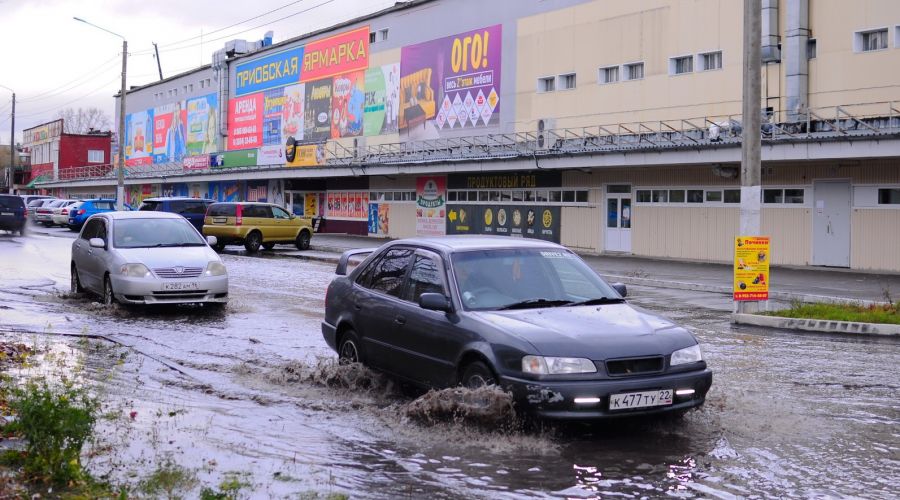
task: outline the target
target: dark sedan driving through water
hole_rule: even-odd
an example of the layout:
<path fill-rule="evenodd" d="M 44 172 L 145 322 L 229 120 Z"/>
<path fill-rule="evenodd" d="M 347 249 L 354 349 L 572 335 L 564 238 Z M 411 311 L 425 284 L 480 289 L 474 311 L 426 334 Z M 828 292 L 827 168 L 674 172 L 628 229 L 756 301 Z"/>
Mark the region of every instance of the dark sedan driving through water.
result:
<path fill-rule="evenodd" d="M 375 250 L 346 251 L 337 266 L 337 276 L 327 288 L 323 336 L 344 362 L 358 362 L 423 387 L 440 388 L 461 384 L 468 387 L 496 384 L 512 393 L 520 407 L 543 418 L 587 419 L 658 413 L 680 413 L 702 405 L 713 380 L 694 335 L 677 324 L 627 304 L 624 284 L 609 285 L 571 251 L 554 243 L 504 237 L 453 236 L 392 241 Z M 348 274 L 348 264 L 354 254 L 371 254 Z"/>

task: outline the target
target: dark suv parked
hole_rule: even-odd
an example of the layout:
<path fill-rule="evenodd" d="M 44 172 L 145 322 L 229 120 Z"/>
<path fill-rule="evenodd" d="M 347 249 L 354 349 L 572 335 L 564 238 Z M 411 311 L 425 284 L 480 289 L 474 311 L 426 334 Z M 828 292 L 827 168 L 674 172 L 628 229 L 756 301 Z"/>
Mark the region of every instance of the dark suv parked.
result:
<path fill-rule="evenodd" d="M 27 212 L 24 201 L 20 196 L 14 195 L 0 195 L 0 230 L 4 230 L 12 232 L 18 232 L 21 236 L 25 228 Z"/>
<path fill-rule="evenodd" d="M 202 233 L 204 223 L 204 219 L 207 209 L 215 200 L 181 197 L 157 197 L 144 199 L 139 209 L 141 211 L 158 211 L 174 213 L 181 215 L 187 219 L 198 231 Z"/>

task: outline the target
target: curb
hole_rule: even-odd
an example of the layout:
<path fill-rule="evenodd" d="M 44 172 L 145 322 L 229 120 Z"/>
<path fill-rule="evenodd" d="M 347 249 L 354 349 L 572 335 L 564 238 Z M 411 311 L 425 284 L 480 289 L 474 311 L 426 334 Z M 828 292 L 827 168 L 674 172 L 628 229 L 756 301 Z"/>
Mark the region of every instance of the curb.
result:
<path fill-rule="evenodd" d="M 736 324 L 741 324 L 783 329 L 787 329 L 816 332 L 849 334 L 888 336 L 900 336 L 900 325 L 841 321 L 792 318 L 773 316 L 765 316 L 753 314 L 733 313 L 732 322 Z"/>

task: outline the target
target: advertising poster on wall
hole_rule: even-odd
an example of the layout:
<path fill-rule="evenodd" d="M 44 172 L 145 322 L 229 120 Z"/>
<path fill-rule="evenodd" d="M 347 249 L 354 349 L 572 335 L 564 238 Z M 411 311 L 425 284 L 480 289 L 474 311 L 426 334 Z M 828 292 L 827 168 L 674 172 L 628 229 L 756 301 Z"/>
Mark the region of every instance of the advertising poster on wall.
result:
<path fill-rule="evenodd" d="M 300 76 L 300 66 L 304 58 L 304 47 L 297 47 L 263 57 L 238 65 L 235 71 L 235 96 L 241 96 L 287 85 L 299 82 Z"/>
<path fill-rule="evenodd" d="M 352 30 L 309 43 L 304 47 L 303 62 L 300 78 L 300 82 L 307 82 L 359 70 L 365 70 L 368 66 L 369 44 L 369 26 L 363 26 Z"/>
<path fill-rule="evenodd" d="M 359 71 L 334 77 L 332 97 L 332 127 L 331 138 L 337 138 L 361 136 L 363 132 L 363 118 L 365 98 L 365 72 Z"/>
<path fill-rule="evenodd" d="M 127 166 L 148 165 L 152 163 L 153 159 L 153 109 L 147 110 L 126 115 L 126 127 L 125 162 Z"/>
<path fill-rule="evenodd" d="M 281 137 L 282 114 L 285 100 L 283 88 L 278 88 L 263 92 L 263 119 L 262 145 L 259 150 L 257 165 L 281 165 L 285 162 L 284 148 Z"/>
<path fill-rule="evenodd" d="M 247 181 L 247 188 L 245 200 L 249 202 L 267 202 L 268 186 L 268 181 Z"/>
<path fill-rule="evenodd" d="M 205 197 L 212 200 L 219 201 L 223 201 L 221 187 L 221 182 L 210 181 L 208 184 L 207 193 Z"/>
<path fill-rule="evenodd" d="M 327 200 L 326 205 L 326 216 L 332 217 L 336 215 L 334 202 L 335 200 L 334 193 L 328 192 L 326 196 Z"/>
<path fill-rule="evenodd" d="M 258 149 L 243 149 L 245 150 L 227 151 L 209 155 L 210 166 L 214 168 L 234 168 L 239 167 L 254 166 L 258 164 Z"/>
<path fill-rule="evenodd" d="M 318 200 L 319 196 L 314 193 L 307 193 L 305 196 L 305 206 L 304 215 L 308 217 L 314 217 L 318 216 L 318 210 L 319 204 Z"/>
<path fill-rule="evenodd" d="M 365 74 L 364 134 L 369 136 L 394 133 L 399 129 L 397 120 L 400 102 L 399 95 L 400 63 L 368 69 Z"/>
<path fill-rule="evenodd" d="M 227 149 L 259 148 L 262 144 L 263 134 L 263 118 L 264 96 L 261 92 L 241 97 L 234 98 L 229 101 L 229 115 Z"/>
<path fill-rule="evenodd" d="M 385 203 L 380 203 L 378 211 L 378 233 L 384 235 L 389 235 L 390 205 Z"/>
<path fill-rule="evenodd" d="M 770 238 L 766 236 L 739 236 L 735 238 L 734 255 L 733 301 L 749 301 L 768 300 L 769 284 Z"/>
<path fill-rule="evenodd" d="M 416 177 L 416 234 L 422 236 L 437 236 L 446 234 L 445 220 L 446 202 L 446 184 L 447 180 L 445 176 Z"/>
<path fill-rule="evenodd" d="M 186 124 L 187 114 L 184 101 L 179 101 L 154 108 L 153 119 L 154 127 L 153 141 L 154 163 L 181 162 L 187 150 L 187 131 Z"/>
<path fill-rule="evenodd" d="M 189 186 L 188 196 L 195 198 L 204 198 L 207 194 L 207 187 L 206 183 L 191 183 Z"/>
<path fill-rule="evenodd" d="M 305 100 L 306 96 L 305 91 L 305 84 L 298 84 L 285 87 L 283 90 L 284 94 L 284 103 L 282 108 L 281 131 L 280 145 L 284 145 L 289 137 L 293 137 L 295 140 L 302 141 L 304 137 L 304 118 Z"/>
<path fill-rule="evenodd" d="M 378 234 L 378 217 L 379 203 L 369 203 L 368 210 L 368 234 Z"/>
<path fill-rule="evenodd" d="M 446 230 L 447 234 L 481 234 L 533 238 L 560 243 L 560 206 L 524 205 L 484 205 L 452 204 L 447 206 L 447 219 Z"/>
<path fill-rule="evenodd" d="M 442 130 L 484 126 L 499 123 L 500 101 L 500 81 L 502 25 L 496 25 L 401 48 L 401 65 L 399 126 L 401 130 L 422 125 L 423 134 L 437 134 Z"/>
<path fill-rule="evenodd" d="M 294 146 L 293 151 L 294 156 L 293 160 L 287 162 L 286 166 L 291 167 L 304 167 L 325 165 L 326 161 L 326 156 L 325 143 L 320 143 L 316 144 L 299 144 Z"/>
<path fill-rule="evenodd" d="M 275 204 L 282 207 L 285 207 L 284 185 L 284 181 L 280 179 L 272 179 L 268 181 L 268 193 L 267 202 Z"/>
<path fill-rule="evenodd" d="M 185 170 L 207 170 L 210 165 L 210 155 L 201 155 L 197 156 L 185 156 L 182 161 L 182 164 Z"/>
<path fill-rule="evenodd" d="M 187 138 L 186 155 L 205 155 L 216 151 L 217 147 L 216 141 L 217 135 L 217 116 L 218 110 L 217 97 L 214 93 L 201 97 L 187 100 Z"/>
<path fill-rule="evenodd" d="M 305 90 L 304 131 L 303 142 L 323 142 L 331 138 L 332 78 L 306 83 Z"/>
<path fill-rule="evenodd" d="M 242 182 L 238 181 L 222 181 L 221 183 L 222 201 L 229 202 L 235 202 L 244 201 L 241 188 Z"/>

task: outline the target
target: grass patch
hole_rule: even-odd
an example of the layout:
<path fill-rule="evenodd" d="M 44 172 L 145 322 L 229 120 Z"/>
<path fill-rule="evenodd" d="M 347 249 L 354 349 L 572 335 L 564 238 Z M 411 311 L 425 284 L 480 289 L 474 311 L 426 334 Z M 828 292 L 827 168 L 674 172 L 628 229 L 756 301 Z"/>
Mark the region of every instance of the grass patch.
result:
<path fill-rule="evenodd" d="M 900 324 L 900 302 L 875 305 L 853 305 L 818 303 L 803 303 L 795 302 L 787 309 L 763 313 L 764 315 L 806 319 L 816 319 L 836 321 L 895 324 Z"/>

